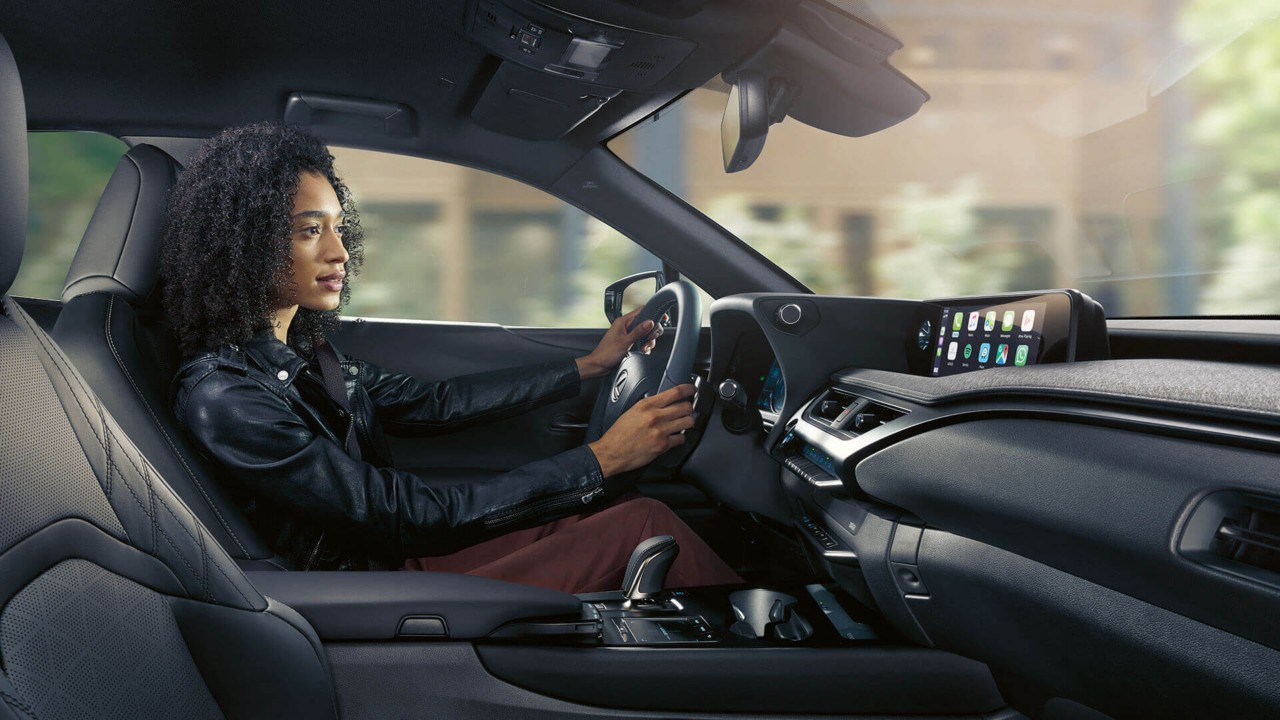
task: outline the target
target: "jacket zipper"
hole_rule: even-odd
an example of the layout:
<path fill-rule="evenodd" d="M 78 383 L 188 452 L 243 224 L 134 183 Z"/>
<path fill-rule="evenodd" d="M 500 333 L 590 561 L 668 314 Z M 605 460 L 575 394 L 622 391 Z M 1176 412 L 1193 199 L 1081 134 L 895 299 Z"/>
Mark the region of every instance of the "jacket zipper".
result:
<path fill-rule="evenodd" d="M 491 529 L 539 514 L 547 514 L 572 507 L 588 505 L 604 492 L 602 483 L 584 488 L 575 489 L 551 495 L 487 518 L 483 522 L 483 528 Z"/>
<path fill-rule="evenodd" d="M 321 531 L 303 567 L 303 570 L 309 570 L 313 567 L 325 536 L 325 532 Z"/>

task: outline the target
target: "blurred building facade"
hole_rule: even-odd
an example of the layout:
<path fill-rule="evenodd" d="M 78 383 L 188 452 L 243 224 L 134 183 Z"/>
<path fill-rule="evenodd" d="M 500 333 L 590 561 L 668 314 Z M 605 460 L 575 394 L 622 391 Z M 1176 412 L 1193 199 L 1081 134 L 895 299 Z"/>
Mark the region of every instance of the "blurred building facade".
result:
<path fill-rule="evenodd" d="M 1213 0 L 875 0 L 868 3 L 905 45 L 890 61 L 932 96 L 917 116 L 863 139 L 834 136 L 789 119 L 772 128 L 761 158 L 747 172 L 723 173 L 718 132 L 726 96 L 709 85 L 610 142 L 610 149 L 752 245 L 817 292 L 921 298 L 1072 286 L 1101 300 L 1111 315 L 1197 314 L 1208 289 L 1229 298 L 1250 272 L 1266 277 L 1249 312 L 1280 312 L 1280 294 L 1269 285 L 1280 266 L 1280 227 L 1265 247 L 1226 267 L 1243 235 L 1229 208 L 1226 174 L 1216 175 L 1229 152 L 1201 142 L 1218 100 L 1215 87 L 1194 81 L 1204 59 L 1187 39 L 1237 3 Z M 335 147 L 339 170 L 355 194 L 367 232 L 366 271 L 356 282 L 351 313 L 379 317 L 557 326 L 601 326 L 600 292 L 613 278 L 659 265 L 658 260 L 606 226 L 540 191 L 493 174 L 428 160 Z M 120 143 L 49 139 L 32 145 L 44 168 L 59 168 L 58 153 L 66 154 L 65 173 L 33 178 L 33 225 L 67 238 L 31 243 L 30 283 L 51 286 L 31 293 L 53 298 L 79 234 L 70 227 L 89 215 L 98 192 L 80 179 L 108 175 Z M 1280 208 L 1280 179 L 1265 187 Z M 1263 67 L 1261 81 L 1280 77 L 1280 68 Z M 1258 180 L 1235 177 L 1234 185 L 1257 186 Z"/>

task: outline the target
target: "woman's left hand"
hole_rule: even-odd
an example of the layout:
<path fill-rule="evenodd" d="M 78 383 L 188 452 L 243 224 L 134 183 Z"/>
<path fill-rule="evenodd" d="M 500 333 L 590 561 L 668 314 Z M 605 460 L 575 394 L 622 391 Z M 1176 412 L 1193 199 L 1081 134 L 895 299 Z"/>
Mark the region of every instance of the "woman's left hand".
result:
<path fill-rule="evenodd" d="M 605 375 L 618 365 L 633 345 L 642 341 L 641 351 L 647 354 L 653 349 L 657 339 L 662 333 L 662 327 L 651 321 L 636 324 L 636 327 L 629 327 L 641 308 L 637 309 L 615 320 L 593 351 L 587 356 L 577 359 L 580 375 L 584 379 Z"/>

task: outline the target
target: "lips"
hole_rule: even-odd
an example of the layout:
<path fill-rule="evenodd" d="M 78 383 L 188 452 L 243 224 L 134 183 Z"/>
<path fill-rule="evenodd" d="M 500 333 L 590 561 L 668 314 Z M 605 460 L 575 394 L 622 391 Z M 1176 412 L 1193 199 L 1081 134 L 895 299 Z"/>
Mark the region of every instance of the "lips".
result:
<path fill-rule="evenodd" d="M 341 271 L 322 276 L 317 278 L 317 283 L 327 291 L 337 293 L 342 291 L 345 275 L 345 271 Z"/>

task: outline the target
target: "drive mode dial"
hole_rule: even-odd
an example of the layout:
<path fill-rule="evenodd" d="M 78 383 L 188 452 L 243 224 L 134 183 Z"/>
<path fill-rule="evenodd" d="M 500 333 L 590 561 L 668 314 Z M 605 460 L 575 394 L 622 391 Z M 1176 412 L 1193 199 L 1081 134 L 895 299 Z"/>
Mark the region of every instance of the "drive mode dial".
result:
<path fill-rule="evenodd" d="M 781 323 L 789 326 L 797 324 L 801 320 L 803 313 L 799 305 L 792 303 L 781 306 L 776 313 L 777 320 Z"/>

